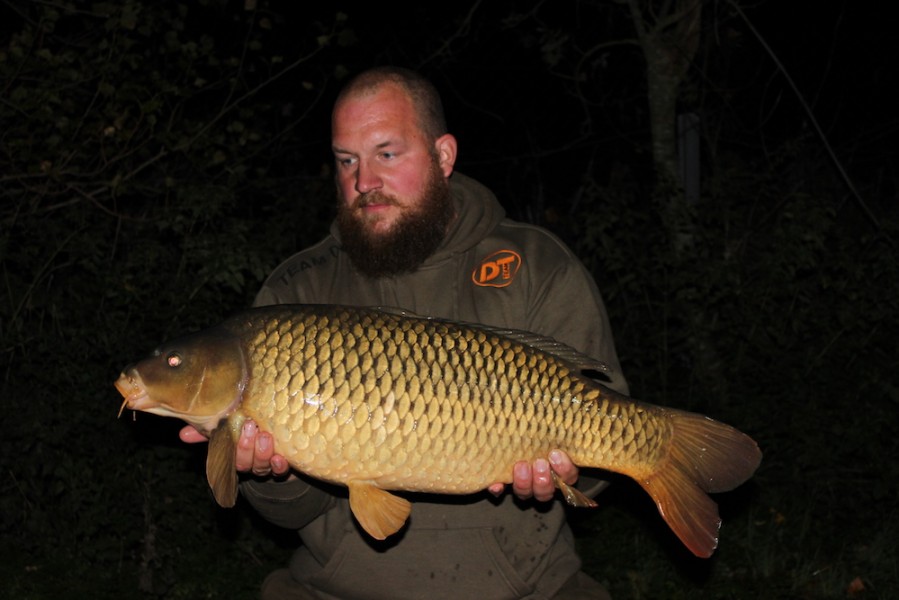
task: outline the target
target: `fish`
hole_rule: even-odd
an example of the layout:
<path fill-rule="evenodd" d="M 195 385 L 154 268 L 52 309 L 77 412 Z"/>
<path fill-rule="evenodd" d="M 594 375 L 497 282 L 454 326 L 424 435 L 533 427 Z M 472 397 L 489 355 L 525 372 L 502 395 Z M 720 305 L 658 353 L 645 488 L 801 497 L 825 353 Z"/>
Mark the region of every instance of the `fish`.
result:
<path fill-rule="evenodd" d="M 662 518 L 689 550 L 699 557 L 710 557 L 717 546 L 721 522 L 717 505 L 708 494 L 732 490 L 751 478 L 763 454 L 753 438 L 728 425 L 699 414 L 642 402 L 614 391 L 600 381 L 608 366 L 552 338 L 530 332 L 422 316 L 396 309 L 316 304 L 257 307 L 241 311 L 215 326 L 164 343 L 144 359 L 125 368 L 114 384 L 124 400 L 120 408 L 179 418 L 210 438 L 205 472 L 216 503 L 228 508 L 236 503 L 239 479 L 235 466 L 235 450 L 242 423 L 249 418 L 274 437 L 275 448 L 297 472 L 347 488 L 351 512 L 364 531 L 380 541 L 402 529 L 411 511 L 410 492 L 474 494 L 497 482 L 511 483 L 514 463 L 548 457 L 553 449 L 563 450 L 578 467 L 602 469 L 631 477 L 652 497 Z M 572 506 L 595 507 L 596 502 L 559 478 L 554 478 L 563 498 Z"/>

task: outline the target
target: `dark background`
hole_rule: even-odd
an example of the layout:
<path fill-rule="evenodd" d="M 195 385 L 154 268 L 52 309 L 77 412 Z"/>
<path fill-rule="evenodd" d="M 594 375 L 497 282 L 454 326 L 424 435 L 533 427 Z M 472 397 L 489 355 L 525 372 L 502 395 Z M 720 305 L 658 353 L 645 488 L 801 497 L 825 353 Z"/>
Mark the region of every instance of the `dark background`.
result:
<path fill-rule="evenodd" d="M 897 593 L 897 359 L 899 271 L 897 267 L 896 36 L 883 7 L 855 2 L 635 2 L 640 21 L 688 61 L 669 117 L 692 113 L 699 120 L 700 194 L 690 199 L 667 178 L 655 157 L 646 62 L 628 3 L 593 0 L 435 3 L 403 9 L 376 3 L 237 1 L 0 2 L 0 402 L 5 420 L 0 442 L 0 598 L 252 598 L 264 574 L 287 561 L 295 537 L 259 522 L 247 508 L 216 509 L 203 482 L 204 449 L 179 443 L 177 422 L 147 415 L 115 417 L 120 399 L 111 385 L 120 369 L 168 337 L 204 327 L 249 304 L 265 275 L 282 259 L 323 237 L 333 212 L 329 132 L 330 103 L 348 74 L 386 62 L 416 68 L 431 77 L 443 94 L 450 127 L 460 140 L 459 170 L 490 185 L 511 216 L 546 226 L 566 240 L 593 273 L 607 303 L 623 367 L 637 398 L 712 415 L 753 435 L 766 454 L 756 477 L 737 491 L 716 496 L 724 519 L 720 548 L 711 560 L 696 560 L 674 539 L 637 486 L 622 480 L 601 496 L 599 510 L 571 514 L 586 569 L 620 598 L 894 598 Z M 697 47 L 691 54 L 677 35 L 681 7 L 702 8 Z"/>

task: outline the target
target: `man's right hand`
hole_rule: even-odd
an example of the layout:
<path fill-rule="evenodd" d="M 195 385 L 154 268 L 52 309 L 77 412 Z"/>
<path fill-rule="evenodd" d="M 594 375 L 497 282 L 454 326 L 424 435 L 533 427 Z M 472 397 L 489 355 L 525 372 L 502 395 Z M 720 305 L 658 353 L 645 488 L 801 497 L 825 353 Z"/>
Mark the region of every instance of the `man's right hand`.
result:
<path fill-rule="evenodd" d="M 238 472 L 251 473 L 258 477 L 274 476 L 280 478 L 287 475 L 286 479 L 292 479 L 296 476 L 291 471 L 287 461 L 282 455 L 274 453 L 274 440 L 270 433 L 259 430 L 256 424 L 251 420 L 246 420 L 242 427 L 236 450 L 236 468 Z M 196 443 L 208 441 L 206 437 L 192 426 L 188 425 L 180 430 L 179 436 L 182 441 L 188 443 Z"/>

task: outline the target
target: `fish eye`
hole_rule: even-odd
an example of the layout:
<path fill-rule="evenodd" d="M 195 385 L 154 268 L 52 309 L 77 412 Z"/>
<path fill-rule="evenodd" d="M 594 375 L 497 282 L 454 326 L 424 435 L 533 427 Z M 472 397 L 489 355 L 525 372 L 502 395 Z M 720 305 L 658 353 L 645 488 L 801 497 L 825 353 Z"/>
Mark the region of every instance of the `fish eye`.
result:
<path fill-rule="evenodd" d="M 177 367 L 181 365 L 183 361 L 182 357 L 179 353 L 175 352 L 171 352 L 171 353 L 167 355 L 166 360 L 168 366 L 173 368 Z"/>

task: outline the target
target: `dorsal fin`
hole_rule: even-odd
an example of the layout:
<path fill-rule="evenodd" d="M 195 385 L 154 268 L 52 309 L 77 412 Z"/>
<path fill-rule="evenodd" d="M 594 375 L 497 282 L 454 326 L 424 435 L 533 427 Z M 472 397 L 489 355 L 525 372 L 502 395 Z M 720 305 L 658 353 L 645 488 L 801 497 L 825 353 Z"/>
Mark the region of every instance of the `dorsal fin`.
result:
<path fill-rule="evenodd" d="M 544 353 L 549 354 L 567 363 L 576 370 L 583 371 L 595 371 L 609 377 L 613 371 L 607 363 L 588 356 L 566 344 L 551 337 L 521 330 L 506 328 L 498 328 L 487 326 L 476 326 L 485 331 L 500 336 L 505 337 Z"/>
<path fill-rule="evenodd" d="M 566 344 L 551 337 L 519 329 L 500 327 L 442 318 L 419 315 L 412 311 L 392 306 L 378 306 L 371 309 L 388 314 L 408 318 L 424 319 L 433 322 L 464 327 L 503 337 L 551 355 L 569 364 L 576 371 L 594 371 L 610 380 L 613 370 L 607 363 L 586 355 Z"/>

